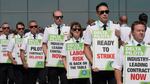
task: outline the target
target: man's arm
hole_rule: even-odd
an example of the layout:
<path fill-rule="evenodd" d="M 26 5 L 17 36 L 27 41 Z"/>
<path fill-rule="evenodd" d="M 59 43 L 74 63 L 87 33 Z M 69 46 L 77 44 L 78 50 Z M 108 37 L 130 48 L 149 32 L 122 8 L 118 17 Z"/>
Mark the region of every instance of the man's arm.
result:
<path fill-rule="evenodd" d="M 64 64 L 65 69 L 67 70 L 67 67 L 66 56 L 62 56 L 62 60 Z"/>
<path fill-rule="evenodd" d="M 48 46 L 47 48 L 47 43 L 43 43 L 42 46 L 43 52 L 45 56 L 47 56 L 47 52 Z"/>
<path fill-rule="evenodd" d="M 117 83 L 118 84 L 122 84 L 121 78 L 121 74 L 122 74 L 121 70 L 117 69 L 115 69 L 115 72 L 114 72 Z"/>
<path fill-rule="evenodd" d="M 20 55 L 23 65 L 24 68 L 28 68 L 28 65 L 25 58 L 25 51 L 22 49 L 20 49 Z"/>
<path fill-rule="evenodd" d="M 92 52 L 90 46 L 91 45 L 85 44 L 84 45 L 84 52 L 86 57 L 89 61 L 92 65 L 93 63 L 93 57 Z"/>
<path fill-rule="evenodd" d="M 7 55 L 11 61 L 12 63 L 12 64 L 16 65 L 17 63 L 14 59 L 12 55 L 12 52 L 8 51 L 7 54 Z"/>

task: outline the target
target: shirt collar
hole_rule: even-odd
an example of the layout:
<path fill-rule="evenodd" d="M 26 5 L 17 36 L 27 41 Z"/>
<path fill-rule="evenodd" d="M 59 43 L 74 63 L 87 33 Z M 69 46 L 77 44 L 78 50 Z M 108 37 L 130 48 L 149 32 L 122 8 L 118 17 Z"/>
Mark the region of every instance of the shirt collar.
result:
<path fill-rule="evenodd" d="M 32 36 L 34 36 L 30 31 L 30 36 L 34 37 Z M 35 33 L 36 37 L 38 36 L 37 32 L 36 35 Z"/>
<path fill-rule="evenodd" d="M 77 41 L 74 37 L 72 38 L 73 42 L 79 41 L 79 44 L 81 42 L 81 38 L 80 37 Z"/>
<path fill-rule="evenodd" d="M 122 24 L 121 27 L 128 27 L 128 25 L 126 24 Z"/>
<path fill-rule="evenodd" d="M 134 45 L 138 45 L 139 44 L 144 45 L 146 43 L 144 41 L 140 42 L 141 43 L 137 42 L 134 38 L 132 41 L 132 42 Z"/>
<path fill-rule="evenodd" d="M 59 26 L 55 23 L 54 23 L 50 26 L 55 27 L 57 28 Z M 63 26 L 65 26 L 65 24 L 61 24 L 60 27 L 61 28 Z"/>
<path fill-rule="evenodd" d="M 96 22 L 99 24 L 100 28 L 102 28 L 104 24 L 105 23 L 103 23 L 99 20 Z M 106 25 L 108 26 L 106 27 L 110 27 L 111 21 L 109 21 L 111 20 L 107 21 Z"/>

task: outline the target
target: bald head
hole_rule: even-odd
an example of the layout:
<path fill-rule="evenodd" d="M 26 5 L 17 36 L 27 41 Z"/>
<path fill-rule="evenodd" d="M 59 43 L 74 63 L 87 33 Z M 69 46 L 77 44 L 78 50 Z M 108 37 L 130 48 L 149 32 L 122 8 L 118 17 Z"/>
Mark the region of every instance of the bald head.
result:
<path fill-rule="evenodd" d="M 127 16 L 120 16 L 119 21 L 120 25 L 125 24 L 127 24 L 128 19 Z"/>

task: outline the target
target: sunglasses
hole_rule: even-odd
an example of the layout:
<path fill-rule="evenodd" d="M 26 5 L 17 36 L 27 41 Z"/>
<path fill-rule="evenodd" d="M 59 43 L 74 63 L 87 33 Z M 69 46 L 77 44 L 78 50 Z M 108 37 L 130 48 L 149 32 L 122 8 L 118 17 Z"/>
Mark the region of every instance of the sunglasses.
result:
<path fill-rule="evenodd" d="M 54 16 L 54 17 L 56 20 L 60 18 L 61 19 L 63 19 L 63 16 Z"/>
<path fill-rule="evenodd" d="M 97 12 L 101 15 L 105 13 L 108 14 L 109 14 L 109 10 L 102 10 L 104 11 L 99 11 Z"/>
<path fill-rule="evenodd" d="M 24 30 L 26 28 L 18 28 L 18 30 Z"/>
<path fill-rule="evenodd" d="M 37 28 L 39 26 L 35 25 L 34 26 L 30 26 L 30 28 Z"/>
<path fill-rule="evenodd" d="M 74 31 L 78 31 L 76 30 L 81 31 L 81 29 L 79 29 L 75 28 L 77 29 L 71 29 Z"/>
<path fill-rule="evenodd" d="M 11 27 L 2 27 L 2 29 L 9 29 Z"/>

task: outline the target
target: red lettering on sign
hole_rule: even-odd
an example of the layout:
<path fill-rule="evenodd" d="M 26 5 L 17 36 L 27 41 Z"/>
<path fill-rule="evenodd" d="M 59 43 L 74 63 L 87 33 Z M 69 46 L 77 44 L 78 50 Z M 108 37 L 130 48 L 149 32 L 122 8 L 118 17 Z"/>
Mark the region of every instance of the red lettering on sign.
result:
<path fill-rule="evenodd" d="M 146 78 L 146 74 L 131 74 L 130 77 L 131 80 L 145 80 Z"/>
<path fill-rule="evenodd" d="M 29 56 L 30 59 L 43 59 L 43 56 Z"/>
<path fill-rule="evenodd" d="M 83 61 L 83 57 L 73 57 L 72 60 L 75 61 Z"/>
<path fill-rule="evenodd" d="M 72 51 L 71 50 L 70 55 L 83 55 L 85 53 L 82 51 Z"/>
<path fill-rule="evenodd" d="M 97 54 L 97 58 L 108 59 L 114 59 L 114 54 Z"/>
<path fill-rule="evenodd" d="M 63 57 L 59 54 L 52 54 L 52 58 L 61 58 Z"/>

